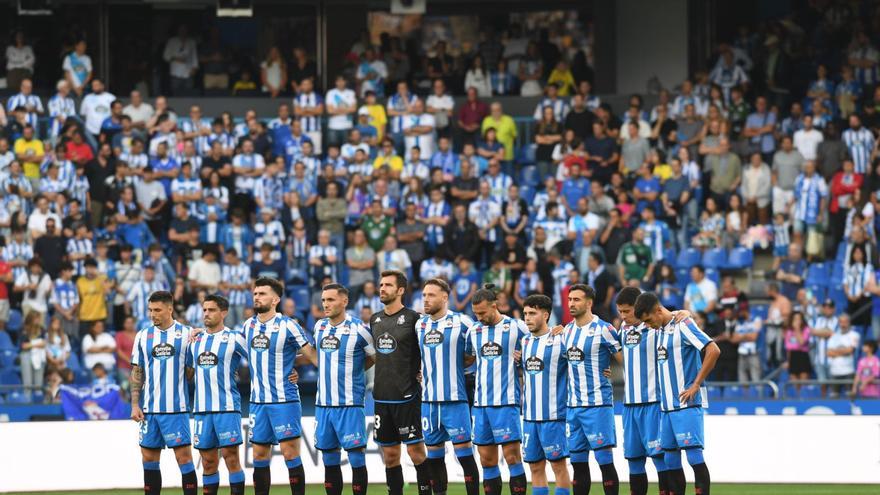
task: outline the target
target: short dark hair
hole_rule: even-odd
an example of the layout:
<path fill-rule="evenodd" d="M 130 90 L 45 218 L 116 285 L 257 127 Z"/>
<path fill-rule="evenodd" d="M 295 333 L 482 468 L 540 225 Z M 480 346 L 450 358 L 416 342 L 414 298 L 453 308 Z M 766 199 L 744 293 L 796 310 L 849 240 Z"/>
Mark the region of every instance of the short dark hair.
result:
<path fill-rule="evenodd" d="M 696 264 L 691 267 L 693 269 L 697 269 L 701 274 L 705 274 L 705 268 L 700 264 Z"/>
<path fill-rule="evenodd" d="M 433 285 L 439 288 L 448 295 L 451 291 L 449 284 L 444 280 L 440 278 L 432 278 L 425 281 L 423 285 L 423 289 L 429 285 Z"/>
<path fill-rule="evenodd" d="M 349 291 L 344 285 L 337 283 L 331 283 L 323 286 L 322 291 L 332 290 L 336 290 L 338 293 L 347 297 L 349 296 Z"/>
<path fill-rule="evenodd" d="M 65 271 L 73 271 L 74 267 L 72 263 L 68 262 L 63 262 L 60 267 L 60 271 L 64 272 Z"/>
<path fill-rule="evenodd" d="M 484 284 L 484 286 L 475 292 L 472 298 L 472 304 L 475 305 L 484 302 L 495 302 L 497 299 L 496 290 L 495 292 L 496 286 L 493 284 Z"/>
<path fill-rule="evenodd" d="M 254 287 L 270 287 L 276 295 L 281 296 L 284 294 L 284 287 L 282 282 L 276 279 L 269 277 L 258 277 L 254 283 Z"/>
<path fill-rule="evenodd" d="M 595 300 L 596 294 L 594 289 L 590 286 L 586 284 L 581 283 L 577 283 L 570 286 L 569 293 L 576 291 L 580 291 L 584 292 L 586 298 L 591 300 Z"/>
<path fill-rule="evenodd" d="M 659 299 L 655 293 L 651 292 L 644 292 L 638 296 L 635 302 L 634 309 L 635 316 L 640 319 L 641 319 L 655 309 L 660 303 Z"/>
<path fill-rule="evenodd" d="M 545 311 L 551 314 L 552 310 L 552 300 L 548 296 L 541 294 L 533 294 L 526 297 L 523 303 L 523 307 L 530 307 Z"/>
<path fill-rule="evenodd" d="M 380 273 L 380 278 L 393 277 L 395 278 L 395 283 L 398 288 L 402 287 L 404 288 L 408 287 L 408 281 L 406 275 L 402 271 L 398 270 L 385 270 Z"/>
<path fill-rule="evenodd" d="M 228 311 L 229 303 L 227 299 L 221 295 L 217 294 L 210 294 L 205 297 L 204 302 L 214 302 L 218 307 L 222 311 Z"/>
<path fill-rule="evenodd" d="M 877 341 L 873 340 L 867 340 L 865 341 L 864 341 L 863 345 L 866 345 L 870 347 L 873 354 L 876 354 L 878 346 L 878 345 Z"/>
<path fill-rule="evenodd" d="M 173 296 L 171 292 L 163 290 L 159 290 L 161 291 L 156 291 L 151 294 L 148 299 L 148 302 L 158 302 L 168 304 L 173 304 Z"/>
<path fill-rule="evenodd" d="M 634 306 L 637 299 L 642 292 L 639 288 L 627 286 L 620 290 L 617 296 L 616 303 L 619 305 L 623 305 Z"/>

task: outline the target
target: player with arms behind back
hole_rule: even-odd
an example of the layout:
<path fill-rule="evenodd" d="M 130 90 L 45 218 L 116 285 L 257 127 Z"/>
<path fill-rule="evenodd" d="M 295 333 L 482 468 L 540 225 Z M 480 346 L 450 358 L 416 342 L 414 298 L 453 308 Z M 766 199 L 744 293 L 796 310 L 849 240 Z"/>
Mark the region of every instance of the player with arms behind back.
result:
<path fill-rule="evenodd" d="M 132 353 L 131 393 L 132 419 L 140 423 L 140 442 L 144 473 L 144 494 L 149 495 L 161 493 L 162 481 L 159 464 L 161 451 L 164 447 L 172 448 L 182 475 L 183 495 L 197 495 L 197 478 L 192 460 L 190 427 L 185 379 L 185 367 L 187 347 L 191 329 L 173 319 L 173 295 L 166 291 L 156 291 L 148 297 L 148 313 L 152 325 L 139 331 L 135 337 Z M 141 406 L 141 388 L 144 392 Z"/>
<path fill-rule="evenodd" d="M 681 464 L 680 450 L 685 450 L 688 461 L 694 471 L 694 490 L 696 495 L 710 495 L 710 475 L 703 457 L 704 434 L 703 421 L 704 409 L 708 406 L 706 390 L 702 386 L 720 356 L 720 348 L 689 318 L 677 323 L 671 312 L 661 305 L 656 294 L 648 292 L 638 296 L 634 306 L 635 315 L 648 326 L 658 331 L 657 359 L 659 374 L 661 419 L 660 426 L 661 447 L 665 452 L 664 461 L 670 473 L 667 479 L 670 495 L 680 495 L 685 493 L 686 483 Z"/>
<path fill-rule="evenodd" d="M 569 380 L 567 419 L 568 431 L 568 442 L 574 474 L 573 485 L 573 495 L 586 495 L 590 490 L 589 451 L 593 450 L 602 474 L 605 495 L 617 495 L 619 491 L 619 478 L 613 463 L 613 448 L 616 444 L 616 433 L 613 408 L 612 384 L 603 371 L 610 367 L 611 356 L 621 363 L 620 348 L 615 331 L 611 325 L 592 313 L 592 305 L 595 298 L 594 288 L 584 284 L 574 284 L 569 288 L 568 299 L 570 313 L 574 320 L 565 327 L 565 343 L 567 356 Z"/>
<path fill-rule="evenodd" d="M 239 446 L 242 442 L 240 394 L 236 382 L 236 371 L 247 357 L 247 345 L 243 335 L 225 326 L 224 322 L 229 310 L 229 302 L 222 296 L 213 294 L 206 296 L 202 305 L 205 331 L 194 337 L 186 356 L 187 374 L 194 379 L 194 447 L 199 450 L 203 469 L 203 495 L 217 495 L 219 487 L 219 449 L 228 469 L 232 495 L 243 495 L 245 477 L 239 461 Z"/>
<path fill-rule="evenodd" d="M 472 309 L 478 321 L 468 332 L 468 339 L 465 353 L 476 357 L 476 386 L 474 404 L 472 411 L 474 434 L 473 442 L 477 445 L 484 476 L 483 486 L 486 495 L 500 495 L 502 482 L 498 462 L 498 448 L 500 445 L 510 473 L 510 491 L 512 495 L 525 495 L 527 483 L 521 456 L 522 429 L 520 415 L 521 390 L 515 353 L 521 350 L 521 341 L 528 333 L 525 322 L 503 315 L 498 310 L 494 285 L 488 284 L 475 292 L 472 301 Z"/>
<path fill-rule="evenodd" d="M 279 444 L 288 469 L 290 486 L 292 495 L 305 495 L 304 472 L 299 454 L 300 446 L 302 412 L 297 384 L 287 380 L 292 371 L 298 350 L 313 364 L 317 365 L 316 352 L 300 325 L 290 318 L 275 312 L 284 291 L 282 282 L 272 278 L 260 277 L 255 281 L 253 291 L 253 309 L 256 314 L 244 322 L 243 331 L 248 347 L 251 394 L 250 400 L 249 433 L 254 455 L 254 495 L 269 495 L 271 483 L 270 465 L 273 445 Z"/>
<path fill-rule="evenodd" d="M 552 300 L 543 294 L 533 294 L 526 297 L 523 304 L 523 315 L 530 334 L 522 339 L 522 354 L 520 363 L 524 371 L 523 430 L 523 446 L 525 462 L 529 464 L 532 476 L 532 495 L 549 495 L 545 461 L 549 461 L 555 475 L 555 495 L 569 495 L 571 485 L 566 460 L 569 455 L 566 434 L 566 413 L 568 366 L 565 360 L 564 336 L 551 334 L 547 323 L 552 311 Z"/>
<path fill-rule="evenodd" d="M 449 310 L 448 305 L 451 288 L 444 279 L 434 278 L 425 281 L 422 291 L 425 315 L 420 318 L 416 326 L 421 347 L 423 384 L 421 414 L 429 464 L 431 468 L 432 487 L 434 495 L 445 495 L 448 483 L 448 475 L 445 462 L 445 442 L 451 441 L 457 458 L 463 469 L 467 495 L 479 495 L 479 474 L 471 444 L 471 425 L 464 371 L 473 361 L 473 356 L 466 356 L 464 351 L 469 328 L 474 324 L 469 316 Z"/>
<path fill-rule="evenodd" d="M 390 495 L 402 495 L 404 482 L 402 468 L 400 464 L 401 442 L 407 445 L 407 452 L 416 469 L 419 495 L 431 494 L 430 475 L 422 433 L 421 423 L 419 374 L 421 365 L 421 357 L 416 329 L 416 323 L 420 317 L 419 313 L 404 307 L 402 301 L 408 282 L 405 274 L 394 269 L 380 273 L 379 296 L 385 309 L 370 316 L 370 328 L 377 353 L 376 358 L 373 395 L 375 403 L 374 436 L 377 444 L 381 446 L 386 469 L 386 482 Z"/>
<path fill-rule="evenodd" d="M 341 495 L 343 486 L 340 447 L 347 451 L 352 470 L 352 495 L 364 495 L 367 491 L 368 477 L 365 460 L 366 435 L 364 406 L 365 386 L 365 371 L 375 363 L 375 352 L 372 337 L 360 320 L 347 314 L 345 309 L 349 301 L 349 291 L 341 284 L 331 283 L 322 288 L 322 306 L 326 317 L 315 323 L 314 334 L 318 355 L 318 395 L 316 401 L 316 448 L 321 451 L 325 469 L 325 488 L 327 495 Z"/>

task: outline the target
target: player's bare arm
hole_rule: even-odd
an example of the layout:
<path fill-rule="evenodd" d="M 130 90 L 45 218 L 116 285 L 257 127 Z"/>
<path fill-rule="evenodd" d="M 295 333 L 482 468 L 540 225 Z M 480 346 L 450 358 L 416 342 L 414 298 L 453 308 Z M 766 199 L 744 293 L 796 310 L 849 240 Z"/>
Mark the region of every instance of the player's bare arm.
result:
<path fill-rule="evenodd" d="M 138 422 L 145 420 L 140 405 L 141 390 L 143 386 L 143 371 L 141 367 L 133 364 L 130 379 L 130 389 L 132 413 L 131 414 L 131 419 Z"/>
<path fill-rule="evenodd" d="M 375 356 L 373 356 L 367 355 L 366 357 L 365 355 L 364 365 L 364 369 L 365 371 L 370 369 L 375 363 Z"/>
<path fill-rule="evenodd" d="M 680 393 L 679 398 L 682 402 L 689 402 L 699 391 L 701 386 L 710 373 L 714 368 L 721 353 L 720 349 L 715 342 L 711 342 L 705 346 L 703 353 L 703 361 L 702 366 L 693 384 L 687 389 Z"/>
<path fill-rule="evenodd" d="M 315 349 L 312 345 L 308 344 L 300 349 L 301 355 L 307 359 L 309 363 L 317 367 L 318 365 L 318 357 Z"/>

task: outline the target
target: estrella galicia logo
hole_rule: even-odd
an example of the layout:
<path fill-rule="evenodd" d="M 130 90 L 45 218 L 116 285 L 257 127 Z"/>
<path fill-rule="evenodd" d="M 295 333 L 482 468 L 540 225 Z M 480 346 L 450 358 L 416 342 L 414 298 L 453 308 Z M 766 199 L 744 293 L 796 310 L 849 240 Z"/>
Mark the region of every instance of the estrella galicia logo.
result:
<path fill-rule="evenodd" d="M 395 351 L 397 347 L 397 343 L 393 336 L 386 332 L 380 335 L 376 341 L 376 347 L 377 351 L 383 354 L 389 354 Z"/>
<path fill-rule="evenodd" d="M 216 367 L 219 361 L 218 356 L 210 351 L 202 352 L 198 357 L 198 365 L 199 367 L 208 369 Z"/>
<path fill-rule="evenodd" d="M 494 341 L 491 341 L 486 343 L 481 346 L 480 353 L 481 357 L 492 360 L 496 359 L 502 355 L 503 351 L 502 346 Z"/>
<path fill-rule="evenodd" d="M 261 333 L 254 336 L 251 341 L 251 347 L 257 351 L 263 352 L 269 349 L 270 343 L 270 338 L 266 335 Z"/>
<path fill-rule="evenodd" d="M 571 347 L 566 351 L 568 361 L 575 363 L 580 363 L 584 361 L 584 352 L 579 348 L 575 347 Z"/>
<path fill-rule="evenodd" d="M 639 345 L 642 339 L 642 334 L 634 328 L 632 328 L 626 332 L 625 336 L 624 345 L 628 347 L 635 347 Z"/>
<path fill-rule="evenodd" d="M 151 353 L 154 358 L 158 359 L 163 361 L 173 357 L 175 354 L 175 349 L 173 345 L 167 342 L 163 342 L 153 347 Z"/>
<path fill-rule="evenodd" d="M 542 359 L 536 356 L 531 356 L 525 360 L 524 368 L 527 373 L 534 375 L 541 373 L 544 369 L 545 365 Z"/>
<path fill-rule="evenodd" d="M 320 346 L 320 350 L 327 352 L 334 352 L 338 350 L 340 346 L 340 342 L 338 338 L 333 335 L 327 335 L 321 339 Z"/>
<path fill-rule="evenodd" d="M 666 361 L 668 358 L 668 353 L 667 348 L 663 345 L 661 345 L 657 347 L 657 360 L 660 361 Z"/>
<path fill-rule="evenodd" d="M 425 346 L 430 348 L 434 348 L 438 346 L 444 342 L 444 334 L 436 329 L 432 329 L 424 335 L 423 342 Z"/>

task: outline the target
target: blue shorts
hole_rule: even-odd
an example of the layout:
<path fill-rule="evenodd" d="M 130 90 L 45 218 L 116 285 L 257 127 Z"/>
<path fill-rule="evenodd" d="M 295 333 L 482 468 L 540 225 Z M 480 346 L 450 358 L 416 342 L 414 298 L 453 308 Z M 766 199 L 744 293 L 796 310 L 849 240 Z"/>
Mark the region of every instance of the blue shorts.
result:
<path fill-rule="evenodd" d="M 508 406 L 472 407 L 473 435 L 473 443 L 477 445 L 497 445 L 522 441 L 522 431 L 519 406 Z"/>
<path fill-rule="evenodd" d="M 241 414 L 237 412 L 217 412 L 213 413 L 194 413 L 194 427 L 193 444 L 196 449 L 213 449 L 233 446 L 242 444 L 241 423 Z"/>
<path fill-rule="evenodd" d="M 662 455 L 662 450 L 660 444 L 660 410 L 659 403 L 624 405 L 622 414 L 624 435 L 624 457 L 630 459 Z"/>
<path fill-rule="evenodd" d="M 567 429 L 568 447 L 570 452 L 581 452 L 591 450 L 597 450 L 616 446 L 616 435 L 613 406 L 596 406 L 594 407 L 568 407 L 567 412 Z"/>
<path fill-rule="evenodd" d="M 470 442 L 472 437 L 471 426 L 470 409 L 467 402 L 422 402 L 421 407 L 421 420 L 425 443 L 430 446 L 437 445 L 450 441 L 454 444 L 461 444 Z"/>
<path fill-rule="evenodd" d="M 283 441 L 299 438 L 301 434 L 301 423 L 302 411 L 300 402 L 286 402 L 269 404 L 251 403 L 249 419 L 249 439 L 251 443 L 264 445 L 277 444 Z"/>
<path fill-rule="evenodd" d="M 365 422 L 365 415 L 363 407 L 357 406 L 333 407 L 323 407 L 317 406 L 315 410 L 316 427 L 315 436 L 315 448 L 324 451 L 334 451 L 340 449 L 351 450 L 365 448 L 367 441 Z"/>
<path fill-rule="evenodd" d="M 190 445 L 191 439 L 189 413 L 175 413 L 173 414 L 144 414 L 144 421 L 140 422 L 139 437 L 139 445 L 144 448 L 153 449 L 173 448 Z"/>
<path fill-rule="evenodd" d="M 704 410 L 700 407 L 691 407 L 674 411 L 661 412 L 660 431 L 661 448 L 665 450 L 687 449 L 704 446 Z"/>
<path fill-rule="evenodd" d="M 569 454 L 566 436 L 566 421 L 544 421 L 540 422 L 530 421 L 523 421 L 523 456 L 526 463 L 538 462 L 544 460 L 555 461 L 567 458 Z"/>

